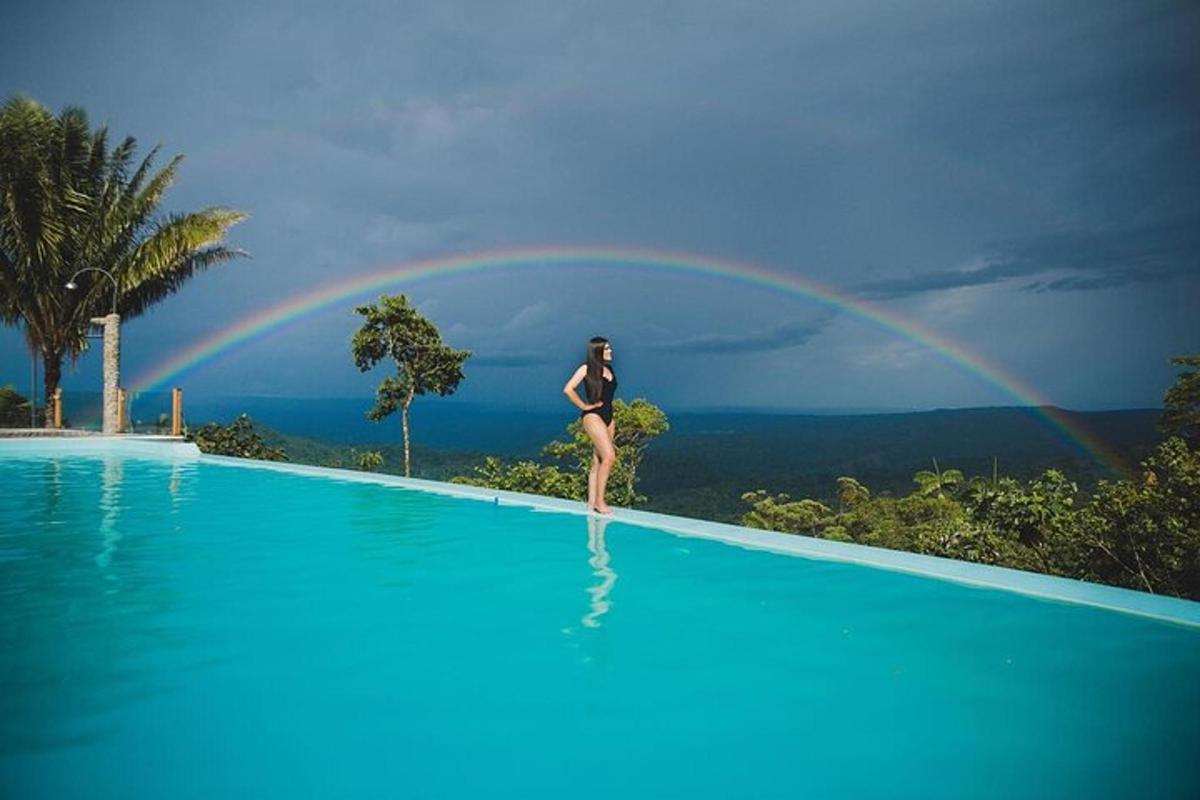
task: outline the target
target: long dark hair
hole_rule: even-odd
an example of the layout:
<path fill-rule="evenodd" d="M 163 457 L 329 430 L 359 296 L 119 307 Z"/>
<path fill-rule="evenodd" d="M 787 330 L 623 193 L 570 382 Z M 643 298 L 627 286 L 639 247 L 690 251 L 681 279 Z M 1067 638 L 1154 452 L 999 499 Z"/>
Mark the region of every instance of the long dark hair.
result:
<path fill-rule="evenodd" d="M 602 387 L 604 364 L 603 351 L 609 340 L 598 336 L 590 339 L 586 351 L 586 363 L 587 369 L 585 383 L 589 403 L 599 402 L 602 396 Z"/>

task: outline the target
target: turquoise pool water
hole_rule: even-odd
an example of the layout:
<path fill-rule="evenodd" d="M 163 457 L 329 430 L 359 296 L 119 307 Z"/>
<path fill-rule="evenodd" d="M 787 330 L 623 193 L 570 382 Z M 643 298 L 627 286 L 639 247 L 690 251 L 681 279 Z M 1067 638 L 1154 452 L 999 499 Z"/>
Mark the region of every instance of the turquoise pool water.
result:
<path fill-rule="evenodd" d="M 0 796 L 17 798 L 420 797 L 749 798 L 1200 797 L 1200 627 L 856 565 L 756 551 L 627 524 L 378 485 L 193 461 L 7 450 L 0 447 Z"/>

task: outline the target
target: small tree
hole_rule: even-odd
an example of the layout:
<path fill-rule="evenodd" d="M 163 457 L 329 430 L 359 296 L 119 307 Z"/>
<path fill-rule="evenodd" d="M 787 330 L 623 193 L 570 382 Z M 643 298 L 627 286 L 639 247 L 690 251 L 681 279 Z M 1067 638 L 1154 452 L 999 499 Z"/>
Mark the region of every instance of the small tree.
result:
<path fill-rule="evenodd" d="M 614 446 L 617 452 L 617 460 L 609 479 L 609 498 L 618 505 L 631 506 L 646 499 L 636 493 L 637 472 L 649 443 L 669 429 L 667 417 L 661 409 L 644 399 L 636 398 L 629 405 L 618 399 L 613 404 L 615 435 Z M 543 449 L 545 454 L 557 459 L 576 463 L 585 476 L 591 467 L 594 449 L 590 438 L 577 418 L 568 425 L 567 432 L 570 438 L 566 441 L 554 440 Z"/>
<path fill-rule="evenodd" d="M 1200 371 L 1186 371 L 1179 375 L 1174 385 L 1169 388 L 1164 397 L 1164 410 L 1158 425 L 1160 431 L 1169 436 L 1176 435 L 1181 437 L 1190 444 L 1194 446 L 1200 443 Z M 1200 355 L 1174 357 L 1170 361 L 1177 366 L 1200 367 Z"/>
<path fill-rule="evenodd" d="M 870 500 L 870 489 L 852 477 L 842 476 L 837 479 L 837 492 L 841 511 L 846 511 Z"/>
<path fill-rule="evenodd" d="M 256 430 L 248 415 L 242 413 L 230 426 L 223 426 L 218 423 L 208 423 L 187 437 L 204 453 L 273 461 L 287 461 L 288 457 L 284 449 L 267 446 L 262 437 Z"/>
<path fill-rule="evenodd" d="M 404 295 L 395 296 L 381 295 L 379 303 L 356 307 L 355 312 L 366 320 L 353 337 L 352 351 L 356 365 L 363 372 L 369 371 L 385 358 L 391 358 L 396 364 L 397 374 L 385 378 L 376 389 L 376 404 L 366 415 L 373 421 L 381 421 L 399 409 L 401 413 L 406 477 L 411 477 L 409 409 L 415 396 L 430 393 L 446 396 L 453 393 L 463 378 L 462 366 L 471 353 L 465 350 L 456 350 L 444 344 L 436 326 L 411 306 Z"/>
<path fill-rule="evenodd" d="M 553 465 L 542 465 L 525 460 L 507 464 L 495 457 L 489 456 L 475 470 L 475 475 L 454 477 L 450 481 L 454 483 L 568 499 L 583 499 L 586 492 L 586 481 L 581 473 L 574 471 L 564 471 Z"/>
<path fill-rule="evenodd" d="M 918 491 L 922 496 L 935 495 L 942 498 L 944 490 L 952 490 L 963 482 L 963 473 L 958 470 L 941 470 L 938 465 L 936 459 L 933 459 L 934 471 L 921 470 L 914 475 L 914 481 L 919 487 Z"/>
<path fill-rule="evenodd" d="M 43 409 L 36 409 L 36 420 L 31 418 L 30 401 L 18 392 L 10 385 L 0 387 L 0 427 L 24 428 L 30 426 L 31 422 L 35 424 L 43 418 L 44 414 Z"/>
<path fill-rule="evenodd" d="M 769 495 L 764 489 L 742 494 L 742 500 L 750 504 L 753 509 L 742 516 L 742 525 L 754 528 L 815 536 L 819 536 L 821 529 L 831 521 L 832 512 L 829 507 L 815 500 L 805 499 L 794 501 L 786 494 Z"/>
<path fill-rule="evenodd" d="M 384 462 L 384 456 L 378 451 L 369 451 L 357 452 L 352 449 L 351 451 L 356 468 L 362 471 L 373 472 L 381 468 Z"/>
<path fill-rule="evenodd" d="M 1177 437 L 1171 437 L 1159 445 L 1142 464 L 1142 474 L 1135 480 L 1101 481 L 1090 506 L 1084 510 L 1080 528 L 1093 554 L 1091 568 L 1102 581 L 1120 586 L 1200 600 L 1200 453 Z"/>
<path fill-rule="evenodd" d="M 532 461 L 520 461 L 509 464 L 493 457 L 486 458 L 483 464 L 476 467 L 473 475 L 456 477 L 451 480 L 459 483 L 573 499 L 583 500 L 587 491 L 587 474 L 592 465 L 593 445 L 577 419 L 567 426 L 568 439 L 551 441 L 543 450 L 544 454 L 564 462 L 563 466 L 538 464 Z M 608 499 L 617 505 L 631 506 L 646 499 L 636 494 L 637 469 L 650 442 L 669 428 L 667 417 L 662 410 L 640 397 L 629 405 L 618 399 L 613 406 L 618 458 L 609 479 Z"/>

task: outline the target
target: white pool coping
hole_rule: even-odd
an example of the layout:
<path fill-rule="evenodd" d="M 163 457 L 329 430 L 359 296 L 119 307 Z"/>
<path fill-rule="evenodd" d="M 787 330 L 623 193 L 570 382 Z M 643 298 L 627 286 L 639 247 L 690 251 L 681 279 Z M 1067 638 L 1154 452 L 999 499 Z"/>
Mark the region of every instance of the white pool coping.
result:
<path fill-rule="evenodd" d="M 16 453 L 80 455 L 102 455 L 109 454 L 172 460 L 199 460 L 201 453 L 194 443 L 187 442 L 181 437 L 168 436 L 123 434 L 113 436 L 91 433 L 64 435 L 51 433 L 44 436 L 38 435 L 16 436 L 9 438 L 0 438 L 0 457 L 8 453 Z"/>
<path fill-rule="evenodd" d="M 713 540 L 745 548 L 813 559 L 841 562 L 906 573 L 988 589 L 1003 590 L 1050 600 L 1085 605 L 1200 628 L 1200 602 L 1041 574 L 900 551 L 642 511 L 620 508 L 609 518 L 614 521 L 688 537 Z M 120 455 L 174 461 L 187 461 L 402 488 L 491 503 L 585 516 L 589 513 L 581 502 L 501 490 L 352 470 L 201 454 L 194 444 L 170 437 L 97 436 L 84 438 L 0 439 L 0 458 L 10 453 L 81 455 L 85 456 Z"/>

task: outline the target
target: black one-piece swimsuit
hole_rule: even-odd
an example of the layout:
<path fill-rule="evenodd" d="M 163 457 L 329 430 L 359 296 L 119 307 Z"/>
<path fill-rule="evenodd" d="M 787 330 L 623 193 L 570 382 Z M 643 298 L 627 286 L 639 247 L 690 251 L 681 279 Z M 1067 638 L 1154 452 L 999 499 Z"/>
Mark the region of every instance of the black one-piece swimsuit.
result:
<path fill-rule="evenodd" d="M 611 424 L 613 417 L 613 398 L 618 384 L 614 373 L 611 381 L 606 377 L 602 377 L 602 391 L 600 401 L 603 404 L 598 408 L 580 412 L 580 419 L 589 414 L 598 414 L 607 425 Z"/>

